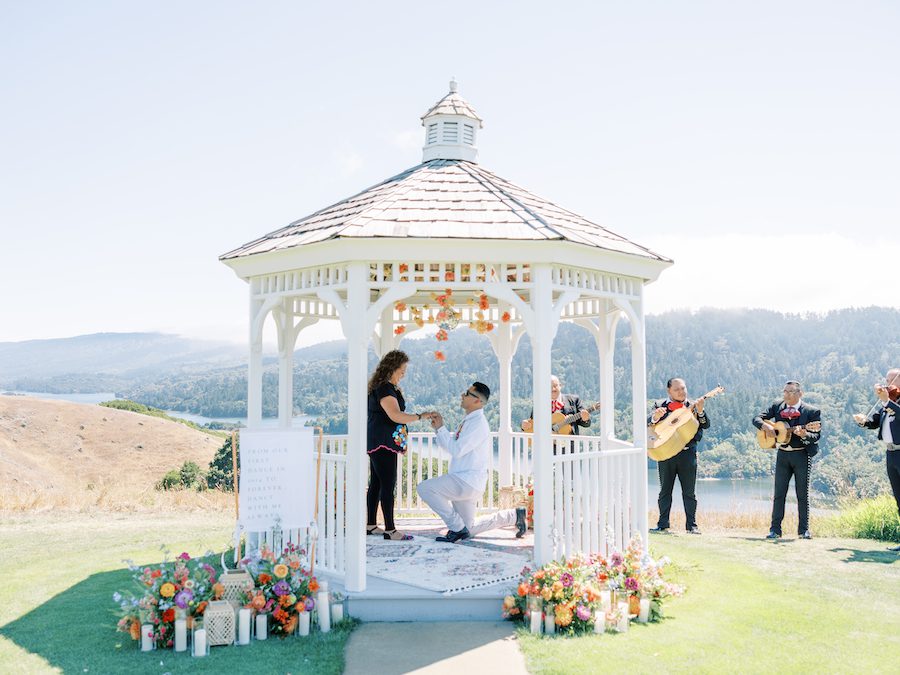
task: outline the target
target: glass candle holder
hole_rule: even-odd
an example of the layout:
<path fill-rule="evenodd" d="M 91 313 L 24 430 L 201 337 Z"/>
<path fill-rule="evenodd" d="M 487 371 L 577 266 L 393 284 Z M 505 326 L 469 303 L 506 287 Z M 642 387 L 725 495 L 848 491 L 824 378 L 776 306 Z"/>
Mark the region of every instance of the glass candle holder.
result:
<path fill-rule="evenodd" d="M 545 605 L 544 628 L 545 634 L 550 635 L 555 634 L 556 631 L 555 626 L 555 605 Z"/>
<path fill-rule="evenodd" d="M 266 640 L 268 636 L 268 613 L 262 612 L 256 615 L 255 620 L 255 634 L 257 640 Z"/>
<path fill-rule="evenodd" d="M 210 646 L 207 632 L 204 621 L 200 618 L 195 618 L 193 622 L 192 635 L 192 642 L 191 653 L 193 657 L 204 657 L 209 655 Z"/>
<path fill-rule="evenodd" d="M 311 612 L 307 611 L 302 611 L 298 613 L 298 618 L 296 630 L 296 634 L 299 636 L 307 636 L 310 634 Z"/>
<path fill-rule="evenodd" d="M 529 622 L 531 633 L 537 634 L 541 634 L 543 627 L 543 601 L 540 595 L 535 594 L 527 595 L 526 608 L 526 616 Z"/>
<path fill-rule="evenodd" d="M 177 608 L 175 611 L 174 632 L 174 651 L 179 653 L 187 651 L 188 643 L 187 613 L 186 609 Z"/>

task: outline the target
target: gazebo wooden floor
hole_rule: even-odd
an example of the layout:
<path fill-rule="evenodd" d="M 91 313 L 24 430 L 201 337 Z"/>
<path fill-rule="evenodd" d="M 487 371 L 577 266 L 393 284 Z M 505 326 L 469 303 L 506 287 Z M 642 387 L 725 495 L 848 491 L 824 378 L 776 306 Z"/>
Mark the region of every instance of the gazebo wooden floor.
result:
<path fill-rule="evenodd" d="M 503 597 L 509 593 L 516 582 L 501 583 L 483 588 L 446 595 L 442 593 L 379 578 L 368 575 L 366 590 L 360 593 L 346 593 L 340 580 L 329 579 L 331 588 L 344 592 L 347 597 L 347 610 L 349 615 L 364 621 L 496 621 L 500 619 Z M 513 528 L 504 528 L 483 533 L 477 537 L 453 546 L 474 546 L 482 549 L 521 556 L 523 566 L 532 560 L 533 534 L 530 530 L 523 539 L 515 539 Z M 432 538 L 444 532 L 443 523 L 435 519 L 413 518 L 397 518 L 398 529 L 413 535 Z"/>

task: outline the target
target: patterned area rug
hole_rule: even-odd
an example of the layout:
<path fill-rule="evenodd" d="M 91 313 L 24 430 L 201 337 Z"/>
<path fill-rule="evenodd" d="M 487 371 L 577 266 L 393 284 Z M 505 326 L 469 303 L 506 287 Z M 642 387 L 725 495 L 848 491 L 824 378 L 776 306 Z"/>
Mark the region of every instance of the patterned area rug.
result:
<path fill-rule="evenodd" d="M 367 544 L 367 574 L 383 579 L 447 594 L 451 594 L 517 580 L 522 569 L 529 561 L 528 557 L 489 550 L 464 544 L 447 544 L 417 536 L 412 541 L 398 542 L 379 540 Z"/>

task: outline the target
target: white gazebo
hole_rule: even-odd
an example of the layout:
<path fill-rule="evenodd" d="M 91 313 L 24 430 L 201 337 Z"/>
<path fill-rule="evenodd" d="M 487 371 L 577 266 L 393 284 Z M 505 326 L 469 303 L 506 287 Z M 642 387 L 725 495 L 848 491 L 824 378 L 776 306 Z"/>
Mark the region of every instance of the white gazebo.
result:
<path fill-rule="evenodd" d="M 262 414 L 262 327 L 271 314 L 277 330 L 279 357 L 279 426 L 289 428 L 293 417 L 292 354 L 300 331 L 321 320 L 338 321 L 348 342 L 348 434 L 327 437 L 319 494 L 317 568 L 341 577 L 348 591 L 363 591 L 366 585 L 365 493 L 367 480 L 366 427 L 367 352 L 371 340 L 378 355 L 396 347 L 403 336 L 419 327 L 407 307 L 432 302 L 431 294 L 449 289 L 458 294 L 484 293 L 492 300 L 488 318 L 497 328 L 487 333 L 499 362 L 500 428 L 495 432 L 500 485 L 524 486 L 533 479 L 535 490 L 534 558 L 538 564 L 579 551 L 605 551 L 609 537 L 620 548 L 635 533 L 647 534 L 646 388 L 643 290 L 671 261 L 576 214 L 535 195 L 486 170 L 477 163 L 477 137 L 483 122 L 450 82 L 450 91 L 421 117 L 426 136 L 421 164 L 221 256 L 221 260 L 250 285 L 250 357 L 248 377 L 248 427 L 260 425 Z M 601 407 L 598 436 L 566 437 L 566 451 L 554 455 L 550 416 L 551 347 L 560 321 L 571 321 L 591 331 L 599 354 Z M 633 441 L 615 438 L 613 356 L 617 322 L 624 316 L 630 325 Z M 534 435 L 516 432 L 511 417 L 511 362 L 521 335 L 529 334 L 533 352 Z M 424 507 L 415 495 L 413 473 L 421 480 L 440 465 L 432 434 L 410 434 L 406 485 L 398 478 L 398 511 L 415 512 Z M 481 508 L 497 508 L 497 499 L 490 479 Z M 462 306 L 463 322 L 472 319 L 477 308 Z M 394 333 L 398 325 L 406 327 L 402 336 Z"/>

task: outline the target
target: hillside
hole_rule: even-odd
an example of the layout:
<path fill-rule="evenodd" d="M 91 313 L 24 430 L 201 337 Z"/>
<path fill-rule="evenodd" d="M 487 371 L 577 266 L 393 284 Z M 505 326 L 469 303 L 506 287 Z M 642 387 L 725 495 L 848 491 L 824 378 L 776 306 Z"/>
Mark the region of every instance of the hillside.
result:
<path fill-rule="evenodd" d="M 89 503 L 96 504 L 101 494 L 103 504 L 116 508 L 138 504 L 154 492 L 153 486 L 168 469 L 180 467 L 187 459 L 206 467 L 221 444 L 220 438 L 166 420 L 98 406 L 3 395 L 0 399 L 0 483 L 4 486 L 0 498 L 0 508 L 12 508 L 30 502 L 37 506 L 79 506 Z"/>

